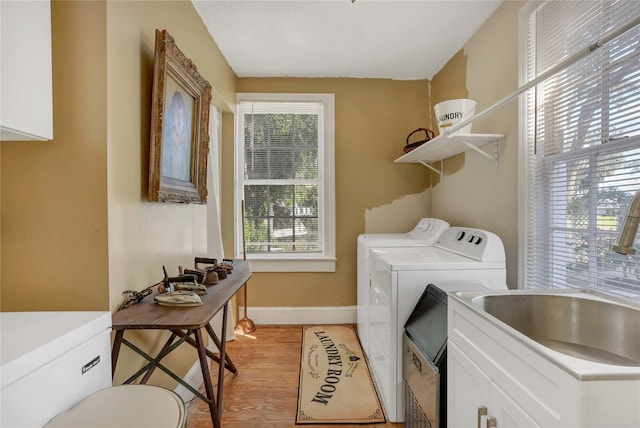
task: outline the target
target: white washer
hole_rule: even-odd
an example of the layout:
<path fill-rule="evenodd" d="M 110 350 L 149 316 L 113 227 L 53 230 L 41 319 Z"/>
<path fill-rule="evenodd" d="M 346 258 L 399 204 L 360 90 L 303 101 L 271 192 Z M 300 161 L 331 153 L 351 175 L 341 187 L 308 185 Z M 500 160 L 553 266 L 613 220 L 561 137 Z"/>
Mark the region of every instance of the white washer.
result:
<path fill-rule="evenodd" d="M 451 226 L 442 233 L 433 247 L 395 248 L 375 248 L 370 251 L 369 360 L 371 369 L 390 422 L 404 422 L 404 405 L 402 381 L 402 337 L 404 325 L 427 285 L 432 283 L 447 292 L 452 292 L 473 289 L 507 290 L 504 246 L 499 237 L 489 231 Z"/>
<path fill-rule="evenodd" d="M 374 248 L 409 247 L 418 247 L 433 246 L 441 233 L 450 226 L 445 220 L 431 218 L 422 218 L 410 232 L 402 233 L 360 234 L 357 240 L 357 325 L 358 335 L 364 352 L 368 355 L 369 351 L 368 329 L 369 295 L 369 251 Z"/>

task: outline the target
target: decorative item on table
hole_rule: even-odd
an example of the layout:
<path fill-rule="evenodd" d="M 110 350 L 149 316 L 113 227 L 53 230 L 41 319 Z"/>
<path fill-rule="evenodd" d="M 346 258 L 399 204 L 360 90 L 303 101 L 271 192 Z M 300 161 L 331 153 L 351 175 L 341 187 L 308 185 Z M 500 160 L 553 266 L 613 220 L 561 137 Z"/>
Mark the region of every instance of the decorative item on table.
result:
<path fill-rule="evenodd" d="M 183 275 L 185 276 L 175 277 L 169 278 L 173 285 L 175 291 L 190 291 L 194 292 L 199 295 L 204 295 L 208 293 L 205 286 L 200 284 L 196 284 L 195 279 L 192 280 L 193 276 Z"/>
<path fill-rule="evenodd" d="M 440 135 L 443 135 L 446 129 L 455 125 L 475 115 L 475 111 L 477 103 L 474 99 L 452 99 L 438 103 L 434 106 L 434 110 Z M 472 124 L 468 124 L 455 133 L 467 134 L 471 132 Z"/>
<path fill-rule="evenodd" d="M 432 130 L 425 128 L 418 128 L 410 133 L 407 137 L 405 146 L 403 150 L 406 154 L 413 150 L 432 139 L 433 139 L 435 134 Z M 424 132 L 425 134 L 423 139 L 418 140 L 411 142 L 411 137 L 415 134 L 420 132 Z"/>
<path fill-rule="evenodd" d="M 202 269 L 199 265 L 205 265 L 204 269 L 208 272 L 215 272 L 220 280 L 225 280 L 229 271 L 225 268 L 220 266 L 215 258 L 195 257 L 195 265 L 196 269 Z"/>
<path fill-rule="evenodd" d="M 217 273 L 215 269 L 217 265 L 217 259 L 213 258 L 195 257 L 194 261 L 194 265 L 195 269 L 200 271 L 205 272 L 205 280 L 204 284 L 209 285 L 218 284 L 219 280 L 224 279 Z"/>
<path fill-rule="evenodd" d="M 202 305 L 202 301 L 199 295 L 192 291 L 182 290 L 173 291 L 156 295 L 154 299 L 158 304 L 162 306 L 185 307 L 199 306 Z"/>
<path fill-rule="evenodd" d="M 227 273 L 226 269 L 217 266 L 212 269 L 217 273 L 220 280 L 223 280 L 227 278 Z"/>
<path fill-rule="evenodd" d="M 162 283 L 157 283 L 151 286 L 150 286 L 139 292 L 134 290 L 126 290 L 122 292 L 123 300 L 116 310 L 116 312 L 138 303 L 142 301 L 146 296 L 152 294 L 152 288 Z"/>
<path fill-rule="evenodd" d="M 221 279 L 216 271 L 212 269 L 210 269 L 206 271 L 205 275 L 205 279 L 203 283 L 204 285 L 208 286 L 218 284 L 220 279 Z"/>
<path fill-rule="evenodd" d="M 223 259 L 219 266 L 227 270 L 227 273 L 230 274 L 233 272 L 233 260 L 231 259 Z"/>
<path fill-rule="evenodd" d="M 206 272 L 202 270 L 198 270 L 194 269 L 184 268 L 181 266 L 179 266 L 179 274 L 182 275 L 194 275 L 196 278 L 197 283 L 201 284 L 205 284 L 204 283 L 206 276 Z"/>
<path fill-rule="evenodd" d="M 177 277 L 169 277 L 165 266 L 163 265 L 164 278 L 158 286 L 158 294 L 154 298 L 155 302 L 162 306 L 189 307 L 202 305 L 202 301 L 198 294 L 194 291 L 198 286 L 195 275 L 181 275 Z M 188 287 L 189 285 L 193 287 L 193 290 L 185 289 L 177 289 L 184 286 Z M 199 293 L 203 290 L 206 295 L 206 288 L 200 284 Z"/>
<path fill-rule="evenodd" d="M 191 291 L 201 295 L 207 294 L 206 288 L 204 285 L 198 284 L 196 275 L 180 275 L 176 277 L 169 277 L 165 268 L 163 265 L 164 276 L 165 274 L 162 284 L 162 289 L 164 292 L 183 291 Z"/>
<path fill-rule="evenodd" d="M 219 283 L 219 278 L 216 272 L 212 269 L 203 269 L 199 268 L 191 269 L 185 268 L 183 272 L 185 274 L 192 274 L 197 276 L 199 283 L 205 286 L 215 285 L 215 284 Z"/>

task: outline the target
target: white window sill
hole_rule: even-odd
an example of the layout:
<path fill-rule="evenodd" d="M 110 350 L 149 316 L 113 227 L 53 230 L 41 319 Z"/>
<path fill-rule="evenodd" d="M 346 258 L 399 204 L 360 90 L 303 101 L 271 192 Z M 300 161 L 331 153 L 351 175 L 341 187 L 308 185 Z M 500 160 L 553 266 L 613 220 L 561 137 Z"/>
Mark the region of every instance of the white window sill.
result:
<path fill-rule="evenodd" d="M 252 272 L 335 272 L 336 258 L 331 258 L 304 259 L 296 258 L 270 258 L 268 259 L 252 258 L 247 259 Z"/>

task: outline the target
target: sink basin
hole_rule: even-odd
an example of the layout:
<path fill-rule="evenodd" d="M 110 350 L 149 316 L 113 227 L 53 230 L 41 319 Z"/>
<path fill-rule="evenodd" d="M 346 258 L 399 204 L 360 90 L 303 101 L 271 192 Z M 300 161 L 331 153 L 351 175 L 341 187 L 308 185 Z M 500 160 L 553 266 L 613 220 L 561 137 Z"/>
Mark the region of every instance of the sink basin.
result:
<path fill-rule="evenodd" d="M 512 294 L 484 295 L 472 298 L 471 304 L 478 309 L 494 317 L 538 343 L 556 351 L 578 358 L 604 364 L 633 367 L 640 367 L 640 309 L 611 302 L 564 294 L 530 294 Z"/>

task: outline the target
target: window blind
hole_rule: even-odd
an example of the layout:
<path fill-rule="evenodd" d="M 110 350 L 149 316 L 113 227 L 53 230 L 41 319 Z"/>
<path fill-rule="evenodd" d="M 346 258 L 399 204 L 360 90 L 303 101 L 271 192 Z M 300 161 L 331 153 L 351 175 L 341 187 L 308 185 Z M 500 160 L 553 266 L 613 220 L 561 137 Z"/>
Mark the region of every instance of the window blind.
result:
<path fill-rule="evenodd" d="M 640 187 L 640 27 L 635 27 L 529 91 L 526 97 L 526 135 L 527 179 L 524 287 L 529 288 L 563 288 L 568 287 L 601 289 L 623 297 L 640 300 L 640 256 L 623 256 L 610 250 L 608 245 L 614 242 L 632 196 Z M 549 1 L 542 4 L 529 15 L 527 30 L 526 76 L 530 80 L 585 46 L 640 14 L 640 1 L 561 2 Z"/>
<path fill-rule="evenodd" d="M 323 191 L 321 172 L 322 152 L 322 124 L 324 107 L 322 103 L 294 102 L 246 102 L 239 105 L 237 113 L 243 122 L 244 137 L 243 141 L 244 163 L 242 181 L 245 204 L 247 239 L 247 254 L 288 253 L 317 253 L 323 250 L 322 234 L 321 195 Z"/>

